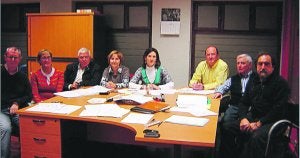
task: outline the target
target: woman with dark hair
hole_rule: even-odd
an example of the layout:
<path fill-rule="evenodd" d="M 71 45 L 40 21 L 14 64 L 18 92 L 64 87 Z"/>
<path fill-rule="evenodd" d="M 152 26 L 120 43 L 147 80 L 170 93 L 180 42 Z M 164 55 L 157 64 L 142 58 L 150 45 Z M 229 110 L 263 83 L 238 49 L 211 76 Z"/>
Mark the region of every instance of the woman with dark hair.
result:
<path fill-rule="evenodd" d="M 155 90 L 164 89 L 171 89 L 174 87 L 174 83 L 165 68 L 161 66 L 161 64 L 158 51 L 154 48 L 147 48 L 143 56 L 143 62 L 142 67 L 138 68 L 131 80 L 129 84 L 129 88 L 140 89 L 151 89 Z"/>
<path fill-rule="evenodd" d="M 64 80 L 64 75 L 62 71 L 55 69 L 52 65 L 52 52 L 46 49 L 42 49 L 44 50 L 39 51 L 37 58 L 38 63 L 41 65 L 41 68 L 35 72 L 31 75 L 31 82 L 33 97 L 33 102 L 38 103 L 49 98 L 53 97 L 55 95 L 52 93 L 60 92 L 63 90 Z"/>
<path fill-rule="evenodd" d="M 123 65 L 122 66 L 123 59 L 124 57 L 122 53 L 116 50 L 114 50 L 110 52 L 107 58 L 108 60 L 109 66 L 104 70 L 100 84 L 102 86 L 113 89 L 124 88 L 128 88 L 129 80 L 130 77 L 129 68 L 128 68 Z"/>

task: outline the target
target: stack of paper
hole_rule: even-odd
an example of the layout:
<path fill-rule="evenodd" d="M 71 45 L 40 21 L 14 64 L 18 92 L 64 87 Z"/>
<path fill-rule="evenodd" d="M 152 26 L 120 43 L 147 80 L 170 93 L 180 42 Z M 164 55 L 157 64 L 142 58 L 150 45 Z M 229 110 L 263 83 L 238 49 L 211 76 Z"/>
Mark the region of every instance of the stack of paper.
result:
<path fill-rule="evenodd" d="M 211 116 L 218 115 L 218 114 L 205 108 L 201 107 L 191 107 L 185 108 L 173 107 L 169 110 L 171 111 L 178 112 L 186 112 L 191 114 L 195 116 Z"/>
<path fill-rule="evenodd" d="M 66 91 L 54 93 L 54 95 L 56 95 L 64 97 L 77 97 L 91 95 L 99 94 L 101 92 L 107 92 L 111 90 L 109 89 L 108 89 L 102 86 L 94 86 L 89 88 L 83 89 L 79 89 L 68 91 Z"/>
<path fill-rule="evenodd" d="M 195 95 L 178 95 L 177 101 L 176 102 L 178 107 L 183 107 L 200 106 L 207 107 L 207 96 Z"/>
<path fill-rule="evenodd" d="M 127 95 L 123 96 L 123 95 L 117 97 L 113 97 L 113 100 L 116 101 L 133 101 L 140 104 L 143 104 L 149 101 L 151 101 L 154 99 L 151 97 L 147 97 L 143 95 L 133 94 L 129 94 L 131 95 Z"/>
<path fill-rule="evenodd" d="M 165 120 L 165 122 L 167 122 L 179 124 L 189 125 L 196 126 L 203 126 L 210 120 L 206 118 L 189 117 L 185 116 L 172 115 L 172 116 Z"/>
<path fill-rule="evenodd" d="M 163 94 L 173 94 L 177 91 L 174 89 L 164 89 L 160 90 L 149 90 L 149 94 L 155 96 Z"/>
<path fill-rule="evenodd" d="M 69 105 L 58 103 L 40 103 L 30 108 L 26 109 L 26 111 L 44 112 L 56 113 L 63 114 L 69 114 L 79 109 L 80 107 L 81 109 L 81 106 Z"/>
<path fill-rule="evenodd" d="M 79 116 L 98 116 L 115 117 L 119 117 L 117 118 L 123 117 L 123 115 L 127 114 L 130 110 L 119 107 L 117 104 L 100 104 L 98 105 L 85 105 L 85 110 L 82 111 Z"/>
<path fill-rule="evenodd" d="M 215 90 L 194 90 L 191 88 L 180 88 L 182 89 L 178 89 L 177 92 L 182 93 L 197 94 L 206 95 L 211 94 L 215 92 Z"/>

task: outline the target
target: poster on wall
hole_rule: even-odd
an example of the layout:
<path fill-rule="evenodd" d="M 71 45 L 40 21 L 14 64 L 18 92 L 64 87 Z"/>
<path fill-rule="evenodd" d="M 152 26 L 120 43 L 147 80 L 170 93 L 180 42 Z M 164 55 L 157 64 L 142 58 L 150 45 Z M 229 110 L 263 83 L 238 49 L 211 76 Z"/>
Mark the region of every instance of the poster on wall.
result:
<path fill-rule="evenodd" d="M 180 31 L 180 9 L 178 8 L 162 8 L 161 15 L 161 34 L 164 35 L 179 35 Z"/>

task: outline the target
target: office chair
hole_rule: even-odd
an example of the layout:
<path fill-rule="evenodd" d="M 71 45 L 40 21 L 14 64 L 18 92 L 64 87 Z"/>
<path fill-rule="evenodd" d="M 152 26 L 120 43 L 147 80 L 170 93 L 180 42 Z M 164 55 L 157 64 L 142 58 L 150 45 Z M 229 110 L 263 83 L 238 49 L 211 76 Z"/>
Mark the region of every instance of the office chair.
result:
<path fill-rule="evenodd" d="M 230 93 L 230 92 L 223 95 L 221 101 L 220 99 L 219 114 L 219 119 L 218 121 L 219 123 L 223 121 L 223 117 L 226 110 L 228 109 L 231 97 Z"/>
<path fill-rule="evenodd" d="M 267 144 L 265 152 L 265 157 L 267 158 L 276 156 L 286 158 L 298 158 L 299 156 L 299 104 L 296 104 L 288 103 L 288 115 L 287 119 L 280 120 L 273 124 L 268 134 Z"/>
<path fill-rule="evenodd" d="M 285 158 L 298 158 L 299 156 L 299 148 L 298 150 L 299 144 L 299 134 L 298 136 L 299 127 L 295 124 L 288 120 L 283 119 L 285 120 L 280 120 L 273 124 L 268 134 L 267 144 L 265 152 L 265 157 L 267 158 L 272 157 L 275 155 Z M 273 156 L 270 155 L 272 154 Z"/>
<path fill-rule="evenodd" d="M 219 113 L 224 113 L 228 108 L 231 97 L 230 92 L 227 93 L 223 95 L 221 100 L 220 101 Z"/>

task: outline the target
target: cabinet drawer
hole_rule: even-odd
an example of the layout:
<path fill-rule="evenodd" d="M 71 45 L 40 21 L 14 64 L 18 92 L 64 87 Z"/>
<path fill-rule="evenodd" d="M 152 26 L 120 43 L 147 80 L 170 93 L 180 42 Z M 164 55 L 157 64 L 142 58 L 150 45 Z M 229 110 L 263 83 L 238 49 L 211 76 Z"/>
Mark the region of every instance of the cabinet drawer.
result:
<path fill-rule="evenodd" d="M 28 151 L 24 151 L 21 156 L 23 158 L 60 158 L 61 156 L 60 154 L 52 153 L 40 152 Z"/>
<path fill-rule="evenodd" d="M 41 134 L 31 133 L 23 133 L 23 135 L 21 137 L 21 147 L 22 153 L 27 151 L 44 152 L 49 152 L 59 154 L 61 153 L 61 143 L 60 136 L 50 135 Z"/>
<path fill-rule="evenodd" d="M 25 132 L 32 133 L 38 133 L 47 134 L 60 135 L 60 130 L 61 132 L 60 125 L 60 120 L 58 119 L 45 118 L 41 117 L 24 116 L 20 116 L 19 120 L 20 124 L 20 129 L 21 133 Z"/>

